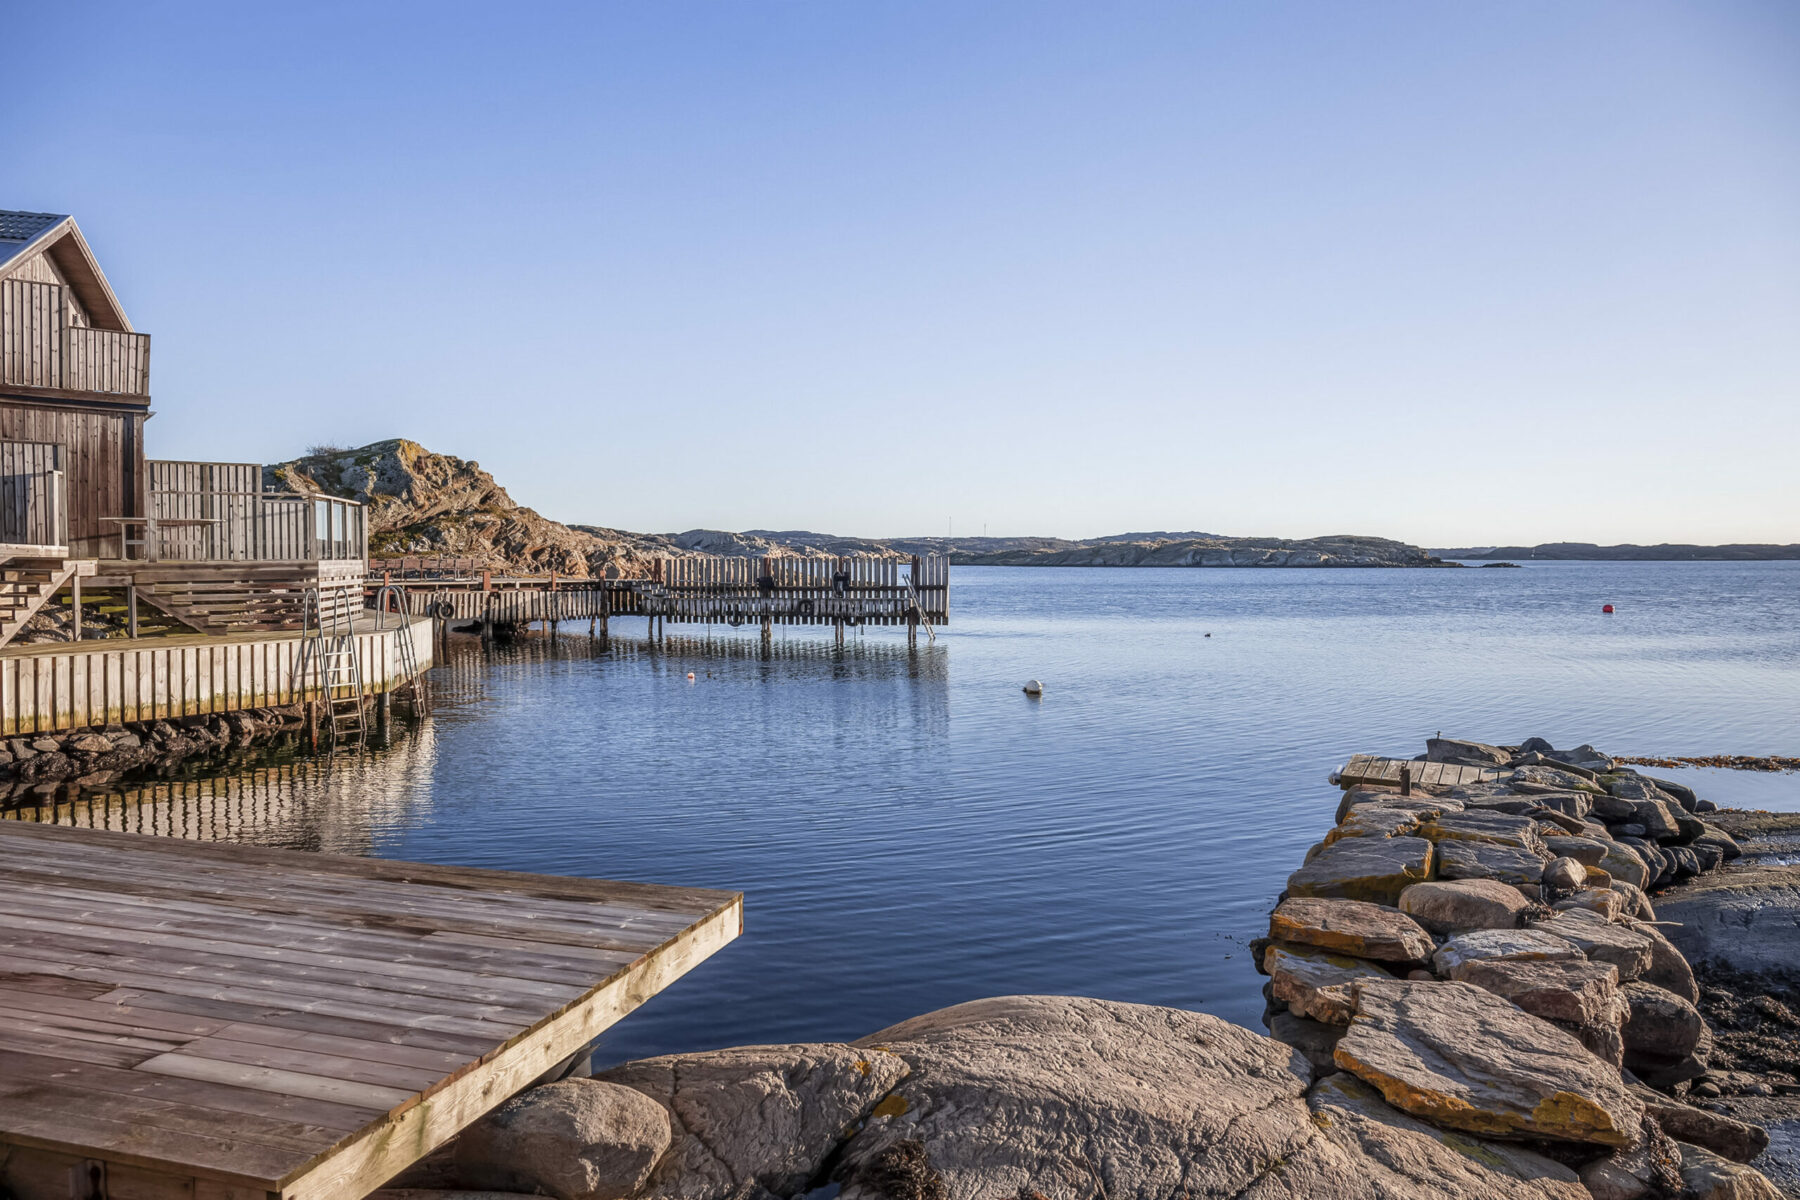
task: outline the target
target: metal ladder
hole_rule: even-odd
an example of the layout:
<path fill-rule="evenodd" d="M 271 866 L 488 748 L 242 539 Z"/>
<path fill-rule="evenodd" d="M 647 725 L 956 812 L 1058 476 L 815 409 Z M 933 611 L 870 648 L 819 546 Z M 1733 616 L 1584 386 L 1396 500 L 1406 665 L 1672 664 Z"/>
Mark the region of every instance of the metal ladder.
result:
<path fill-rule="evenodd" d="M 935 631 L 917 590 L 909 569 L 906 579 L 906 583 L 912 604 L 928 635 L 928 644 L 935 644 Z"/>
<path fill-rule="evenodd" d="M 419 667 L 414 638 L 413 620 L 408 608 L 406 590 L 402 585 L 385 584 L 378 590 L 375 602 L 376 610 L 376 631 L 387 630 L 390 600 L 397 610 L 392 614 L 398 617 L 400 636 L 396 638 L 400 672 L 405 681 L 410 706 L 415 716 L 428 711 L 430 703 L 427 682 Z"/>
<path fill-rule="evenodd" d="M 331 753 L 335 754 L 341 743 L 362 746 L 367 744 L 368 726 L 365 709 L 366 693 L 351 619 L 343 605 L 335 606 L 327 619 L 322 608 L 318 588 L 308 588 L 305 594 L 301 679 L 309 672 L 316 676 L 326 704 L 327 718 L 325 724 Z M 338 688 L 349 688 L 349 695 L 338 695 Z"/>

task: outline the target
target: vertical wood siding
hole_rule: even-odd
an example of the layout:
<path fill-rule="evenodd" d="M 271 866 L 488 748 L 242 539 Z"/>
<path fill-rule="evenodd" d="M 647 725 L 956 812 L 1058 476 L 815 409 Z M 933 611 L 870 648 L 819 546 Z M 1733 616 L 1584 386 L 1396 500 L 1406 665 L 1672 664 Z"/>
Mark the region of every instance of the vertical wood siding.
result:
<path fill-rule="evenodd" d="M 143 414 L 101 411 L 0 400 L 0 441 L 46 443 L 61 446 L 65 487 L 65 517 L 71 554 L 78 557 L 109 558 L 119 555 L 119 524 L 102 521 L 103 517 L 137 515 L 137 502 L 128 481 L 137 469 Z"/>
<path fill-rule="evenodd" d="M 290 636 L 261 639 L 217 640 L 156 645 L 156 641 L 121 642 L 116 650 L 58 648 L 0 657 L 0 737 L 45 733 L 117 722 L 135 722 L 295 703 L 321 696 L 317 673 L 309 669 L 296 678 L 304 640 Z M 410 634 L 405 627 L 355 635 L 366 689 L 373 694 L 401 686 L 399 638 Z M 431 669 L 434 644 L 430 620 L 413 621 L 410 632 L 420 671 Z"/>
<path fill-rule="evenodd" d="M 0 542 L 40 546 L 66 546 L 67 533 L 65 481 L 62 472 L 62 446 L 52 443 L 0 441 Z"/>

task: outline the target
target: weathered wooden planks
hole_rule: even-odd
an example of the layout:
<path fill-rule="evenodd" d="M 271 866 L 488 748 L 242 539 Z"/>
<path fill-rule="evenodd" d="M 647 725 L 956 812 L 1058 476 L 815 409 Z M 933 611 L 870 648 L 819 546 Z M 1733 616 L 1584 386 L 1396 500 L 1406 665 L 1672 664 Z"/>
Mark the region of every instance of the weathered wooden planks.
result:
<path fill-rule="evenodd" d="M 20 1200 L 71 1195 L 71 1172 L 102 1162 L 107 1195 L 213 1197 L 252 1192 L 285 1200 L 351 1200 L 376 1188 L 741 933 L 742 900 L 736 893 L 410 864 L 5 822 L 0 830 L 0 1180 Z"/>
<path fill-rule="evenodd" d="M 1360 784 L 1401 784 L 1401 769 L 1408 768 L 1412 783 L 1436 786 L 1455 786 L 1498 781 L 1510 773 L 1503 769 L 1421 762 L 1368 755 L 1355 755 L 1346 766 L 1336 773 L 1335 781 L 1346 788 Z"/>
<path fill-rule="evenodd" d="M 321 697 L 315 669 L 295 674 L 301 662 L 301 638 L 294 634 L 241 634 L 222 637 L 180 636 L 141 641 L 113 641 L 17 646 L 0 649 L 0 736 L 41 733 L 119 722 L 135 722 L 289 704 Z M 428 619 L 377 631 L 367 619 L 355 637 L 367 691 L 386 691 L 404 684 L 398 638 L 410 635 L 420 670 L 431 668 L 434 640 Z"/>

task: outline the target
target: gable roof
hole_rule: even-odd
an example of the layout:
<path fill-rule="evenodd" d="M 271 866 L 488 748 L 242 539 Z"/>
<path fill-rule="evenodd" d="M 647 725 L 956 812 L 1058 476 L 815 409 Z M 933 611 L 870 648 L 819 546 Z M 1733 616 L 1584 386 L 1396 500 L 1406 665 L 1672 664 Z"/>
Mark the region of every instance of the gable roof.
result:
<path fill-rule="evenodd" d="M 72 216 L 0 209 L 0 279 L 4 279 L 39 253 L 44 253 L 55 263 L 96 328 L 132 331 L 132 327 Z"/>

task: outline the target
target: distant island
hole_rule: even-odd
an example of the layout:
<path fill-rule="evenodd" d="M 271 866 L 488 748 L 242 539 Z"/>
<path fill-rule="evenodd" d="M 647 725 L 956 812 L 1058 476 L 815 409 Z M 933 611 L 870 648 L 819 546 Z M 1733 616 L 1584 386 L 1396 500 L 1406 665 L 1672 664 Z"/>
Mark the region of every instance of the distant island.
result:
<path fill-rule="evenodd" d="M 1800 559 L 1800 544 L 1730 544 L 1711 546 L 1667 543 L 1647 546 L 1632 544 L 1605 546 L 1591 543 L 1559 542 L 1528 547 L 1512 546 L 1432 549 L 1428 553 L 1440 559 L 1477 561 L 1486 560 L 1704 561 L 1764 561 Z"/>

